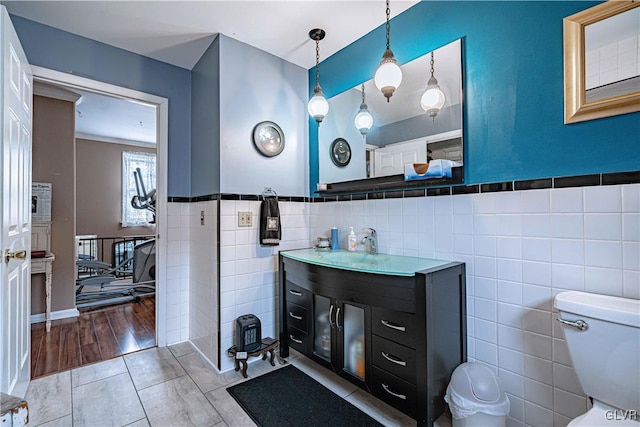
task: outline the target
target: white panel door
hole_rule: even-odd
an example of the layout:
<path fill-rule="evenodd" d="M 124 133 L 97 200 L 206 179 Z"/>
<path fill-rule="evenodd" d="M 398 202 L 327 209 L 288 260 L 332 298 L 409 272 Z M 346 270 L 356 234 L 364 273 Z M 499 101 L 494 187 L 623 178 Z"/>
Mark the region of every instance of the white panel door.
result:
<path fill-rule="evenodd" d="M 0 247 L 2 258 L 0 262 L 0 330 L 2 334 L 0 342 L 1 365 L 0 370 L 0 391 L 22 397 L 26 392 L 30 377 L 30 294 L 31 196 L 31 143 L 32 121 L 32 76 L 30 67 L 5 8 L 1 5 L 0 30 L 1 43 L 0 92 L 2 96 L 0 133 L 2 137 L 1 159 L 2 171 L 0 181 L 2 190 L 0 213 L 2 228 L 0 235 Z"/>
<path fill-rule="evenodd" d="M 427 161 L 427 143 L 423 140 L 404 143 L 398 143 L 383 147 L 375 150 L 374 177 L 386 176 L 404 173 L 404 165 Z"/>

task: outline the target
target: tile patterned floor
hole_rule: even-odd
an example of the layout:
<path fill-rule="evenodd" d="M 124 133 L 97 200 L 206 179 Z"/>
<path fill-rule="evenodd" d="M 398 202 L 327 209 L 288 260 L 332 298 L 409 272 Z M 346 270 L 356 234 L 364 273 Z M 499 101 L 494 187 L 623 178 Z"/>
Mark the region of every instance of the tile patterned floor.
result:
<path fill-rule="evenodd" d="M 30 384 L 26 397 L 29 407 L 30 425 L 51 427 L 64 426 L 132 426 L 256 426 L 225 389 L 229 386 L 246 380 L 239 374 L 233 371 L 219 374 L 198 354 L 190 343 L 182 343 L 168 348 L 153 348 L 102 362 L 34 380 Z M 302 356 L 291 355 L 289 362 L 386 426 L 415 426 L 415 421 L 402 414 L 329 371 Z M 249 379 L 281 367 L 278 363 L 275 368 L 257 358 L 248 368 Z M 451 424 L 445 416 L 437 423 L 443 427 Z"/>

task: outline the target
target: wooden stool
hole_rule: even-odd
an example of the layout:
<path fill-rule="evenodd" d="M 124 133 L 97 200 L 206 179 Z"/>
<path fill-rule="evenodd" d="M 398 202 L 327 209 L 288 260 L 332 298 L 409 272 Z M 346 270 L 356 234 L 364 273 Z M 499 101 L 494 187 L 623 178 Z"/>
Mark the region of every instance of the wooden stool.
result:
<path fill-rule="evenodd" d="M 239 371 L 242 365 L 242 374 L 244 378 L 247 378 L 247 358 L 261 355 L 264 361 L 267 357 L 267 352 L 271 356 L 269 361 L 272 366 L 275 366 L 274 357 L 275 359 L 275 351 L 277 348 L 279 343 L 277 339 L 268 337 L 263 339 L 262 339 L 260 348 L 252 352 L 238 352 L 235 348 L 229 349 L 229 355 L 235 357 L 235 371 Z"/>

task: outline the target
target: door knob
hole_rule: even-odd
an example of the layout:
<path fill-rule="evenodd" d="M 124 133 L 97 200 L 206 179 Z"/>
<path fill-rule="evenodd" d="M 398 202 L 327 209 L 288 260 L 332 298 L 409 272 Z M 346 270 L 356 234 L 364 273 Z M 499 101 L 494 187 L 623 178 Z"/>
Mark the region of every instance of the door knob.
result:
<path fill-rule="evenodd" d="M 27 253 L 25 250 L 14 251 L 10 251 L 6 248 L 4 252 L 4 257 L 5 263 L 7 263 L 12 259 L 19 259 L 23 260 L 26 259 Z"/>

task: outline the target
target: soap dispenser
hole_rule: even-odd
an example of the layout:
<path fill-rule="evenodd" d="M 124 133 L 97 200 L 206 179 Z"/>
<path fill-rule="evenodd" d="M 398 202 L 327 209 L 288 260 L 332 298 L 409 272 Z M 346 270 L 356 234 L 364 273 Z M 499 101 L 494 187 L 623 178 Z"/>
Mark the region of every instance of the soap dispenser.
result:
<path fill-rule="evenodd" d="M 353 227 L 350 227 L 350 231 L 348 237 L 348 250 L 351 252 L 356 252 L 357 248 L 357 237 L 354 231 Z"/>

